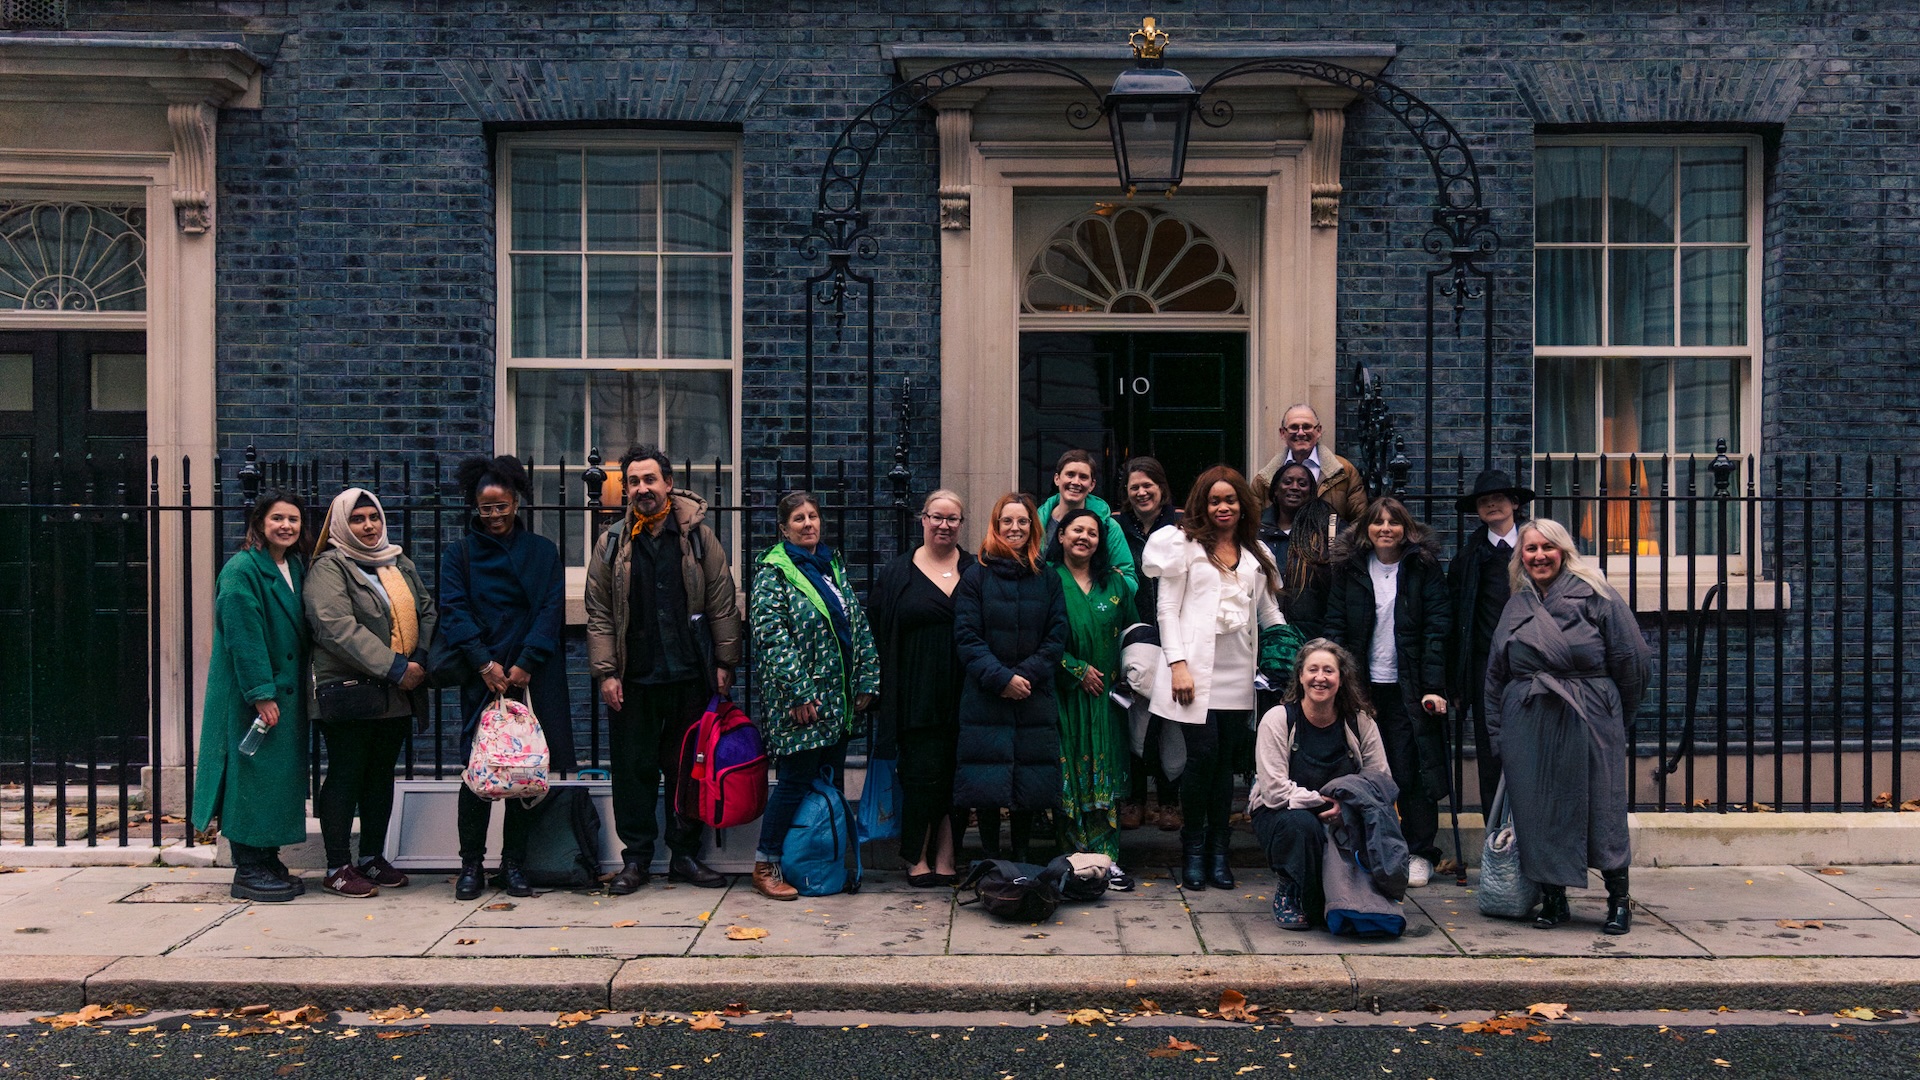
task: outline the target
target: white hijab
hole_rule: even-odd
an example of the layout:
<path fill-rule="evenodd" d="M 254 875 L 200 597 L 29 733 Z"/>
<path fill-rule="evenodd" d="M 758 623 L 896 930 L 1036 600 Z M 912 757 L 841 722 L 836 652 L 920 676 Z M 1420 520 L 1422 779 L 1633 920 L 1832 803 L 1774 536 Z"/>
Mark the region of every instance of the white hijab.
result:
<path fill-rule="evenodd" d="M 332 500 L 316 548 L 316 555 L 330 544 L 340 548 L 346 556 L 362 566 L 375 567 L 393 565 L 403 548 L 388 541 L 386 516 L 377 496 L 362 488 L 351 487 L 344 490 Z M 381 530 L 376 543 L 372 545 L 363 544 L 349 527 L 348 520 L 362 498 L 371 502 L 380 515 Z"/>

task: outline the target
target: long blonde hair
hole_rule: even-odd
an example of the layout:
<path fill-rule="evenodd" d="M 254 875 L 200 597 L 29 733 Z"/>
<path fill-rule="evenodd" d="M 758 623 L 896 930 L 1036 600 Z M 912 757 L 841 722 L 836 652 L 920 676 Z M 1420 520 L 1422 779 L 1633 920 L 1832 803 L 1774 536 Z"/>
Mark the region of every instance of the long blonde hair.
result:
<path fill-rule="evenodd" d="M 1562 572 L 1571 574 L 1590 585 L 1601 595 L 1617 599 L 1617 594 L 1599 570 L 1583 558 L 1576 548 L 1572 537 L 1565 527 L 1552 519 L 1534 518 L 1521 524 L 1516 539 L 1523 549 L 1528 531 L 1537 533 L 1550 545 L 1560 551 Z M 1534 589 L 1533 582 L 1526 572 L 1520 551 L 1516 551 L 1510 561 L 1508 573 L 1511 591 L 1518 592 L 1523 588 Z"/>

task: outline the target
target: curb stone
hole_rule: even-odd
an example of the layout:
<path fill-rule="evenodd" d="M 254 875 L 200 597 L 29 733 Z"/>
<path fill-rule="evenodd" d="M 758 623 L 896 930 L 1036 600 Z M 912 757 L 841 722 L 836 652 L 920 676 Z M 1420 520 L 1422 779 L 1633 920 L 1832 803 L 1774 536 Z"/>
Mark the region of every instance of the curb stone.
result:
<path fill-rule="evenodd" d="M 150 1007 L 234 1007 L 258 1003 L 316 1004 L 326 1008 L 376 1008 L 399 1004 L 429 1009 L 512 1009 L 564 1011 L 607 1007 L 608 988 L 621 966 L 619 959 L 582 957 L 546 958 L 351 958 L 173 959 L 162 957 L 122 957 L 86 979 L 86 999 L 91 1002 L 126 1001 Z"/>
<path fill-rule="evenodd" d="M 692 1010 L 744 1002 L 756 1010 L 869 1010 L 895 1013 L 1026 1009 L 1038 1012 L 1099 1007 L 1132 1012 L 1144 997 L 1170 1013 L 1216 1007 L 1222 990 L 1236 990 L 1268 1010 L 1491 1011 L 1519 1009 L 1539 1000 L 1566 1001 L 1574 1010 L 1799 1009 L 1812 1013 L 1860 1006 L 1911 1009 L 1920 1003 L 1920 966 L 1900 958 L 1765 958 L 1718 960 L 1630 958 L 1475 958 L 1358 955 L 1297 957 L 1052 956 L 1011 959 L 1003 956 L 816 958 L 416 958 L 170 959 L 166 957 L 15 957 L 0 978 L 0 1010 L 73 1009 L 84 1003 L 129 1002 L 155 1008 L 311 1003 L 330 1009 L 405 1005 L 433 1010 Z"/>

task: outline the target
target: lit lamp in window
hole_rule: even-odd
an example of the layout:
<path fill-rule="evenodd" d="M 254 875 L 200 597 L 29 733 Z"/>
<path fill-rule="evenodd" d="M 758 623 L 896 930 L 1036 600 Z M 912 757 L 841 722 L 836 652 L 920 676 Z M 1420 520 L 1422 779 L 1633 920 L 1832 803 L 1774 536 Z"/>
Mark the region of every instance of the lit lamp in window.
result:
<path fill-rule="evenodd" d="M 1138 66 L 1121 72 L 1103 103 L 1108 117 L 1121 186 L 1130 198 L 1138 188 L 1163 188 L 1170 197 L 1181 182 L 1193 108 L 1200 94 L 1185 75 L 1162 65 L 1168 37 L 1149 16 L 1129 37 Z"/>

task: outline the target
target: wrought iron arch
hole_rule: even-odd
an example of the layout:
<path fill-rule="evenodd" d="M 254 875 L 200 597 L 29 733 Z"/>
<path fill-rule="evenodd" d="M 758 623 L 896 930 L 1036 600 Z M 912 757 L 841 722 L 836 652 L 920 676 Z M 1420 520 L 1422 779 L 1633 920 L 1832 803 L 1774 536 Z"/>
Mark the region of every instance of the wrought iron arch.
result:
<path fill-rule="evenodd" d="M 1486 405 L 1483 415 L 1483 461 L 1490 467 L 1493 460 L 1493 400 L 1494 384 L 1493 316 L 1494 274 L 1479 261 L 1498 252 L 1499 241 L 1483 201 L 1483 188 L 1471 149 L 1450 120 L 1408 90 L 1382 77 L 1328 62 L 1274 58 L 1244 62 L 1222 71 L 1204 83 L 1196 113 L 1208 127 L 1225 127 L 1233 118 L 1232 104 L 1216 95 L 1218 85 L 1251 74 L 1290 74 L 1349 89 L 1383 109 L 1412 135 L 1427 157 L 1434 176 L 1438 204 L 1422 243 L 1423 250 L 1446 259 L 1446 266 L 1427 271 L 1424 363 L 1423 488 L 1430 493 L 1434 486 L 1434 373 L 1437 326 L 1436 295 L 1450 301 L 1456 334 L 1462 333 L 1465 310 L 1472 301 L 1482 302 L 1483 387 Z M 1382 461 L 1399 453 L 1390 421 L 1379 427 L 1385 441 L 1364 451 Z"/>
<path fill-rule="evenodd" d="M 814 396 L 817 312 L 827 310 L 835 326 L 845 325 L 847 304 L 855 291 L 866 294 L 866 432 L 877 432 L 874 278 L 853 266 L 856 259 L 870 263 L 879 253 L 863 205 L 865 179 L 881 144 L 908 117 L 941 93 L 984 79 L 1013 74 L 1041 75 L 1063 79 L 1084 88 L 1093 102 L 1074 102 L 1066 108 L 1066 121 L 1079 131 L 1098 124 L 1100 92 L 1084 75 L 1060 63 L 1035 59 L 987 59 L 961 62 L 938 68 L 889 90 L 854 117 L 841 132 L 823 165 L 811 230 L 801 240 L 802 255 L 810 261 L 825 259 L 825 266 L 806 279 L 808 302 L 805 332 L 804 449 L 805 476 L 814 476 Z M 876 483 L 876 441 L 868 439 L 867 474 L 869 485 Z"/>
<path fill-rule="evenodd" d="M 1438 327 L 1437 297 L 1448 298 L 1457 334 L 1461 332 L 1468 304 L 1482 302 L 1485 396 L 1492 402 L 1494 273 L 1479 262 L 1499 250 L 1472 151 L 1451 122 L 1415 94 L 1382 77 L 1333 63 L 1273 58 L 1245 62 L 1222 71 L 1204 83 L 1196 110 L 1203 122 L 1217 129 L 1233 121 L 1233 107 L 1216 92 L 1221 84 L 1252 74 L 1289 74 L 1349 89 L 1390 113 L 1418 141 L 1434 173 L 1437 204 L 1422 249 L 1447 260 L 1445 266 L 1427 272 L 1424 467 L 1427 490 L 1432 490 L 1435 339 Z M 879 253 L 863 204 L 865 178 L 881 145 L 908 115 L 950 89 L 1004 74 L 1036 74 L 1057 77 L 1081 86 L 1097 103 L 1102 93 L 1082 75 L 1061 63 L 1032 59 L 986 59 L 951 63 L 893 88 L 858 113 L 841 132 L 823 166 L 812 226 L 800 243 L 805 258 L 826 261 L 807 281 L 804 453 L 808 476 L 814 470 L 814 372 L 817 314 L 825 310 L 835 325 L 845 325 L 847 304 L 859 292 L 867 298 L 865 326 L 867 432 L 877 432 L 874 276 L 855 268 L 854 261 L 871 262 Z M 1066 110 L 1069 125 L 1083 131 L 1101 120 L 1101 107 L 1075 101 Z M 1483 454 L 1492 461 L 1492 412 L 1483 417 Z M 868 439 L 868 484 L 878 484 L 874 466 L 877 443 Z M 905 485 L 896 475 L 896 498 L 904 498 Z"/>

